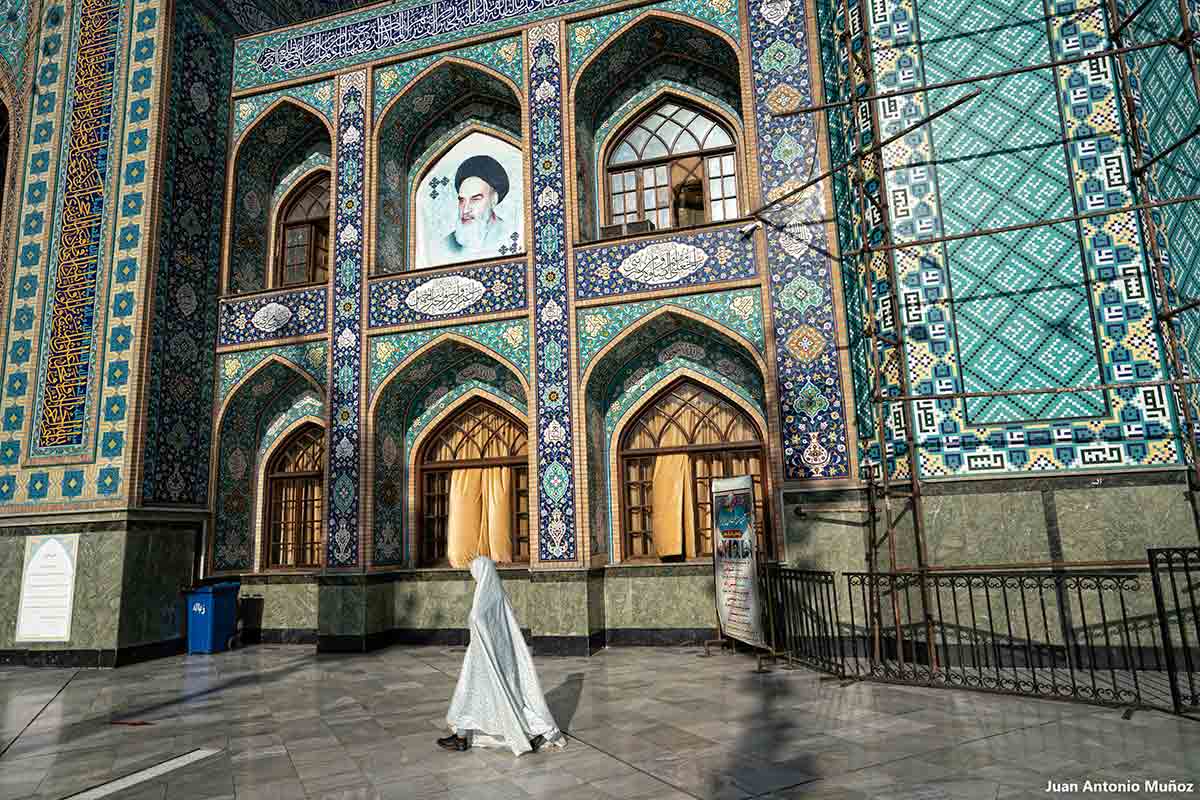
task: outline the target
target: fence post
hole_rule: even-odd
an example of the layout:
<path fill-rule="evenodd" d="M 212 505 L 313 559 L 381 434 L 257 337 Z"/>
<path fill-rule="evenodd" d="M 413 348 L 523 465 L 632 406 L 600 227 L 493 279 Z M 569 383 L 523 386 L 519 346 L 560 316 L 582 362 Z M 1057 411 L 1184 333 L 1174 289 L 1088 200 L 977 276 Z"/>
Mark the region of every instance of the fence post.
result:
<path fill-rule="evenodd" d="M 1161 584 L 1158 561 L 1159 549 L 1149 549 L 1147 553 L 1157 614 L 1162 638 L 1162 642 L 1168 674 L 1168 681 L 1171 692 L 1174 712 L 1178 714 L 1182 713 L 1182 704 L 1178 684 L 1178 677 L 1171 640 L 1166 607 Z"/>

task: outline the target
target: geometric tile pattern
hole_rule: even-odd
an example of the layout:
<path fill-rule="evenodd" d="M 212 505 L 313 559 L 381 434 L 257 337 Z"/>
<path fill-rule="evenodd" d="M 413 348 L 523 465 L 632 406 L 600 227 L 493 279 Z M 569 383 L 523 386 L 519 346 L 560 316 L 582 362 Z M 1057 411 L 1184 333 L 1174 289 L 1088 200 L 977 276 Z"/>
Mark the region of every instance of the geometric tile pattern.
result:
<path fill-rule="evenodd" d="M 0 5 L 0 15 L 5 20 L 0 27 L 0 57 L 5 62 L 3 66 L 14 79 L 14 85 L 24 86 L 24 72 L 26 52 L 26 38 L 30 21 L 35 11 L 33 0 L 4 0 Z"/>
<path fill-rule="evenodd" d="M 386 109 L 394 98 L 406 91 L 413 78 L 438 61 L 448 58 L 475 63 L 506 76 L 519 86 L 523 83 L 523 55 L 519 36 L 478 45 L 474 45 L 427 57 L 415 59 L 398 64 L 379 67 L 373 72 L 374 88 L 373 104 L 374 119 L 382 121 Z"/>
<path fill-rule="evenodd" d="M 329 425 L 327 431 L 328 475 L 328 527 L 326 564 L 331 568 L 355 566 L 359 562 L 358 543 L 360 504 L 361 397 L 362 345 L 363 336 L 362 313 L 365 238 L 363 233 L 365 146 L 367 126 L 367 72 L 361 71 L 337 77 L 336 197 L 337 201 L 331 235 L 335 244 L 332 281 L 333 291 L 332 347 L 329 377 Z"/>
<path fill-rule="evenodd" d="M 575 297 L 583 299 L 756 277 L 757 271 L 756 256 L 752 237 L 742 236 L 737 226 L 717 230 L 640 240 L 636 242 L 580 248 L 575 251 Z M 631 271 L 632 277 L 628 277 L 621 270 L 635 267 L 640 259 L 654 268 Z M 665 249 L 660 245 L 649 251 L 656 243 L 664 241 L 677 243 Z M 638 260 L 633 256 L 644 253 Z"/>
<path fill-rule="evenodd" d="M 1128 214 L 1115 214 L 1066 226 L 1047 226 L 895 252 L 900 309 L 880 308 L 881 317 L 903 329 L 913 392 L 931 395 L 954 391 L 1146 380 L 1161 377 L 1161 362 L 1136 218 Z M 1006 77 L 983 84 L 985 94 L 884 149 L 892 235 L 902 241 L 1038 221 L 1083 211 L 1119 207 L 1132 203 L 1111 67 L 1104 61 Z M 1007 397 L 969 402 L 922 400 L 912 405 L 921 472 L 928 477 L 1177 463 L 1169 405 L 1161 388 L 1132 388 L 1106 393 L 1068 393 L 1055 397 Z M 1105 19 L 1096 6 L 1045 21 L 1039 4 L 1016 0 L 990 0 L 986 3 L 921 2 L 919 15 L 909 0 L 889 0 L 872 18 L 876 86 L 883 90 L 948 80 L 1106 47 Z M 884 137 L 964 95 L 968 89 L 956 87 L 875 104 Z M 876 300 L 887 291 L 886 272 L 876 272 Z M 896 375 L 889 351 L 882 351 L 893 388 Z M 983 33 L 1003 22 L 1004 36 Z"/>
<path fill-rule="evenodd" d="M 211 414 L 215 360 L 212 356 L 217 323 L 223 205 L 212 200 L 224 194 L 228 128 L 210 121 L 228 117 L 232 43 L 229 38 L 233 23 L 220 15 L 187 3 L 175 8 L 169 118 L 163 140 L 165 173 L 161 197 L 157 273 L 154 285 L 154 326 L 149 368 L 141 495 L 147 504 L 207 504 L 212 428 L 194 422 Z"/>
<path fill-rule="evenodd" d="M 956 336 L 965 392 L 1098 384 L 1100 378 L 1090 300 L 1084 278 L 1080 240 L 1074 224 L 1065 223 L 952 242 L 945 249 L 953 300 L 949 333 Z M 910 240 L 918 230 L 936 230 L 935 204 L 941 203 L 941 232 L 952 234 L 1072 215 L 1075 209 L 1053 73 L 1041 69 L 989 82 L 982 98 L 935 121 L 930 129 L 940 163 L 935 169 L 890 170 L 889 183 L 905 200 L 905 207 L 918 206 L 904 224 L 895 224 L 896 237 Z M 1049 52 L 1044 24 L 1019 20 L 1028 9 L 1009 0 L 971 4 L 956 2 L 921 2 L 922 58 L 927 83 L 944 82 L 975 74 L 982 64 L 989 70 L 1046 60 Z M 1106 411 L 1102 392 L 967 399 L 966 419 L 973 424 L 1096 416 Z M 937 109 L 963 96 L 965 87 L 929 92 L 928 104 Z M 1004 24 L 1006 34 L 997 37 L 990 27 Z M 935 196 L 928 204 L 906 201 Z M 927 112 L 919 99 L 910 106 Z"/>
<path fill-rule="evenodd" d="M 531 29 L 528 35 L 530 148 L 532 153 L 534 225 L 533 257 L 535 324 L 537 346 L 535 382 L 537 481 L 539 506 L 538 521 L 538 558 L 543 561 L 573 561 L 577 559 L 574 467 L 575 463 L 569 347 L 567 282 L 564 167 L 564 126 L 561 82 L 563 66 L 558 24 L 548 23 Z"/>
<path fill-rule="evenodd" d="M 1142 121 L 1142 142 L 1147 160 L 1179 142 L 1200 124 L 1200 107 L 1186 58 L 1172 47 L 1158 47 L 1129 54 L 1128 59 L 1139 88 L 1138 98 Z M 1162 249 L 1171 307 L 1177 307 L 1200 297 L 1200 203 L 1191 202 L 1162 207 L 1153 213 L 1160 236 L 1164 237 Z M 1153 198 L 1162 200 L 1200 194 L 1200 176 L 1194 167 L 1200 160 L 1200 140 L 1192 138 L 1157 162 L 1149 173 Z M 1142 43 L 1160 38 L 1163 32 L 1181 31 L 1180 3 L 1166 0 L 1154 0 L 1139 16 L 1141 24 L 1129 26 L 1124 36 L 1125 44 Z M 1200 309 L 1191 309 L 1174 318 L 1174 326 L 1182 348 L 1183 368 L 1189 378 L 1200 374 Z M 1200 415 L 1200 387 L 1193 385 L 1183 389 L 1195 421 Z M 1196 3 L 1190 0 L 1187 7 L 1193 11 L 1192 30 L 1197 30 Z"/>
<path fill-rule="evenodd" d="M 263 341 L 316 334 L 325 331 L 328 291 L 326 286 L 314 289 L 294 290 L 256 296 L 247 300 L 226 299 L 221 301 L 218 346 L 240 345 Z"/>
<path fill-rule="evenodd" d="M 767 213 L 766 237 L 771 285 L 779 402 L 778 414 L 782 432 L 784 480 L 849 477 L 849 456 L 832 289 L 832 272 L 824 226 L 813 222 L 828 215 L 820 185 Z M 814 114 L 775 117 L 770 111 L 781 90 L 791 92 L 798 107 L 813 102 L 809 73 L 809 11 L 800 0 L 753 0 L 749 14 L 752 71 L 758 139 L 758 163 L 764 197 L 769 201 L 799 186 L 819 170 Z M 801 348 L 788 345 L 805 337 L 809 340 Z"/>

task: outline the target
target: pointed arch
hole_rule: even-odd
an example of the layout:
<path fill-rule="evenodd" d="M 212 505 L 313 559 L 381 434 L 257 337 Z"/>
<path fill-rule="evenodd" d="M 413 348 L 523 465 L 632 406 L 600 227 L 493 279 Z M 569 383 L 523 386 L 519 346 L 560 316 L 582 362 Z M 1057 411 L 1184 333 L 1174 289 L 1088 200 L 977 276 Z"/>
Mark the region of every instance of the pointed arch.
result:
<path fill-rule="evenodd" d="M 575 94 L 581 79 L 595 60 L 612 47 L 627 33 L 642 24 L 654 19 L 660 19 L 685 25 L 721 39 L 738 57 L 739 65 L 741 61 L 741 46 L 731 35 L 705 20 L 657 8 L 651 8 L 642 12 L 608 35 L 606 42 L 598 47 L 581 62 L 571 83 L 569 101 L 572 109 L 575 105 Z"/>
<path fill-rule="evenodd" d="M 704 329 L 708 329 L 736 343 L 748 358 L 756 365 L 764 382 L 768 377 L 767 365 L 762 355 L 755 345 L 742 334 L 715 320 L 678 305 L 668 303 L 643 316 L 616 336 L 591 356 L 582 373 L 580 385 L 586 391 L 589 387 L 592 375 L 600 363 L 615 349 L 661 318 L 668 317 L 676 317 L 688 320 Z"/>
<path fill-rule="evenodd" d="M 238 224 L 239 216 L 236 212 L 239 179 L 244 170 L 238 169 L 248 144 L 252 142 L 254 135 L 287 107 L 313 119 L 319 124 L 332 151 L 336 135 L 331 123 L 322 113 L 300 99 L 284 95 L 271 102 L 239 137 L 230 149 L 226 171 L 223 236 L 219 294 L 223 296 L 229 295 L 233 278 L 234 252 L 234 237 Z M 273 246 L 273 230 L 271 226 L 272 209 L 268 207 L 265 211 L 263 245 L 268 248 Z M 262 265 L 264 278 L 264 289 L 269 282 L 271 270 L 271 250 L 267 249 L 265 255 L 267 263 Z M 330 180 L 330 208 L 336 206 L 335 185 Z"/>
<path fill-rule="evenodd" d="M 268 467 L 284 447 L 289 444 L 293 436 L 300 428 L 312 426 L 320 429 L 327 438 L 328 433 L 325 419 L 310 415 L 305 415 L 295 420 L 285 427 L 268 447 L 256 465 L 254 500 L 253 499 L 255 528 L 253 545 L 254 549 L 253 571 L 260 572 L 266 568 L 265 561 L 266 548 L 265 537 L 269 522 L 268 517 L 269 509 L 267 500 L 269 496 L 268 479 Z M 320 547 L 322 555 L 324 548 Z"/>
<path fill-rule="evenodd" d="M 762 488 L 761 495 L 755 498 L 763 519 L 758 520 L 759 531 L 768 544 L 773 540 L 765 532 L 774 530 L 773 507 L 769 499 L 773 491 L 773 475 L 769 465 L 769 430 L 766 415 L 735 392 L 731 392 L 710 377 L 688 367 L 678 367 L 646 389 L 637 400 L 619 417 L 607 442 L 605 470 L 610 479 L 608 483 L 609 525 L 609 551 L 617 561 L 626 560 L 624 529 L 623 480 L 615 480 L 621 474 L 622 451 L 620 444 L 628 429 L 647 410 L 658 403 L 672 387 L 683 382 L 690 382 L 706 389 L 722 401 L 733 406 L 748 417 L 757 428 L 759 439 L 754 445 L 760 450 L 758 473 Z"/>
<path fill-rule="evenodd" d="M 495 69 L 480 63 L 451 55 L 447 55 L 440 58 L 413 76 L 399 92 L 385 104 L 378 115 L 372 135 L 371 147 L 378 148 L 380 135 L 394 107 L 417 87 L 423 80 L 442 68 L 454 65 L 481 72 L 499 81 L 507 86 L 524 113 L 525 103 L 523 91 L 512 79 Z"/>
<path fill-rule="evenodd" d="M 454 343 L 473 349 L 486 356 L 495 360 L 512 372 L 523 389 L 527 398 L 530 397 L 530 388 L 526 375 L 504 355 L 489 347 L 452 331 L 444 331 L 407 356 L 382 379 L 372 393 L 368 410 L 368 417 L 372 418 L 376 415 L 378 402 L 387 386 L 408 368 L 416 363 L 426 354 L 447 344 Z"/>

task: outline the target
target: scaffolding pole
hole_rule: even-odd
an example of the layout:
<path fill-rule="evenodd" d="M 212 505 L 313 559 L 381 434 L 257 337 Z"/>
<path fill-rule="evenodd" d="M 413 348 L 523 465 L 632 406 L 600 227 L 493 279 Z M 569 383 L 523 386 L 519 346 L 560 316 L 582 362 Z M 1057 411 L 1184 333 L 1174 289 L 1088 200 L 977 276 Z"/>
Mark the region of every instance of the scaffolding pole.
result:
<path fill-rule="evenodd" d="M 869 342 L 869 388 L 878 454 L 877 464 L 867 466 L 868 534 L 866 561 L 872 579 L 880 573 L 879 554 L 886 547 L 891 572 L 914 572 L 920 588 L 929 666 L 937 669 L 928 584 L 929 571 L 919 458 L 913 419 L 913 403 L 991 397 L 1162 388 L 1175 399 L 1184 430 L 1181 459 L 1187 471 L 1192 512 L 1200 530 L 1200 449 L 1197 422 L 1187 391 L 1200 381 L 1189 376 L 1174 319 L 1184 312 L 1200 308 L 1200 299 L 1172 298 L 1154 210 L 1200 200 L 1200 195 L 1158 199 L 1152 189 L 1152 167 L 1200 133 L 1200 125 L 1147 160 L 1126 56 L 1171 46 L 1185 53 L 1196 102 L 1200 102 L 1200 66 L 1193 46 L 1198 40 L 1189 15 L 1188 0 L 1178 0 L 1181 28 L 1179 35 L 1126 45 L 1122 35 L 1153 0 L 1144 0 L 1123 19 L 1114 0 L 1095 6 L 1107 15 L 1112 32 L 1107 47 L 1092 53 L 923 86 L 880 93 L 876 91 L 868 0 L 834 0 L 841 5 L 843 24 L 830 20 L 831 32 L 844 48 L 844 68 L 839 76 L 850 97 L 777 113 L 779 117 L 803 114 L 823 114 L 826 130 L 836 129 L 829 122 L 830 111 L 849 112 L 844 138 L 857 133 L 850 157 L 755 211 L 752 216 L 764 222 L 763 213 L 838 173 L 847 173 L 858 215 L 858 249 L 839 255 L 837 262 L 853 261 L 864 287 L 864 334 Z M 897 289 L 895 252 L 971 238 L 1121 214 L 1136 214 L 1141 220 L 1152 287 L 1151 300 L 1166 351 L 1166 375 L 1163 379 L 979 392 L 962 391 L 927 395 L 911 392 L 902 307 Z M 1075 214 L 1060 218 L 895 243 L 890 227 L 884 147 L 982 93 L 978 88 L 882 141 L 876 101 L 975 84 L 1028 72 L 1107 60 L 1115 62 L 1119 103 L 1131 166 L 1133 203 L 1121 208 Z M 916 570 L 897 563 L 897 520 L 893 499 L 903 497 L 911 514 Z M 894 484 L 889 461 L 888 422 L 894 403 L 901 407 L 893 440 L 903 442 L 908 479 Z M 882 610 L 879 579 L 871 580 L 869 617 L 875 657 L 880 655 Z M 906 659 L 899 602 L 894 594 L 890 599 L 901 670 Z M 885 390 L 889 358 L 894 361 L 895 391 Z M 882 329 L 881 314 L 891 317 L 892 335 Z M 886 291 L 877 297 L 876 281 L 886 282 Z M 1093 281 L 1086 271 L 1082 285 L 1090 291 Z"/>

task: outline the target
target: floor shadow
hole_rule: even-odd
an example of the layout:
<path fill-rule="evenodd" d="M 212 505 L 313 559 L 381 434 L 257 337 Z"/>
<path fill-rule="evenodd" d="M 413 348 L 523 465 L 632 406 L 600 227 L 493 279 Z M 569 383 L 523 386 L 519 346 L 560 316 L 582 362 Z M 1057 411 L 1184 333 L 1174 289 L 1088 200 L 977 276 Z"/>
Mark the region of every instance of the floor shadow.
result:
<path fill-rule="evenodd" d="M 578 708 L 583 686 L 584 676 L 583 672 L 575 672 L 568 675 L 561 684 L 546 694 L 546 701 L 560 730 L 565 733 L 569 732 L 571 723 Z"/>
<path fill-rule="evenodd" d="M 726 768 L 713 774 L 710 787 L 713 796 L 722 796 L 730 790 L 727 781 L 730 777 L 747 797 L 794 785 L 773 775 L 776 786 L 762 786 L 763 768 L 773 767 L 795 773 L 795 785 L 809 780 L 815 772 L 815 761 L 812 755 L 794 750 L 789 743 L 797 726 L 793 720 L 797 712 L 789 707 L 794 703 L 795 683 L 787 678 L 788 674 L 777 667 L 773 672 L 757 673 L 748 668 L 751 662 L 747 659 L 746 673 L 736 682 L 737 692 L 756 699 L 752 728 L 738 738 L 736 748 L 728 756 Z"/>

